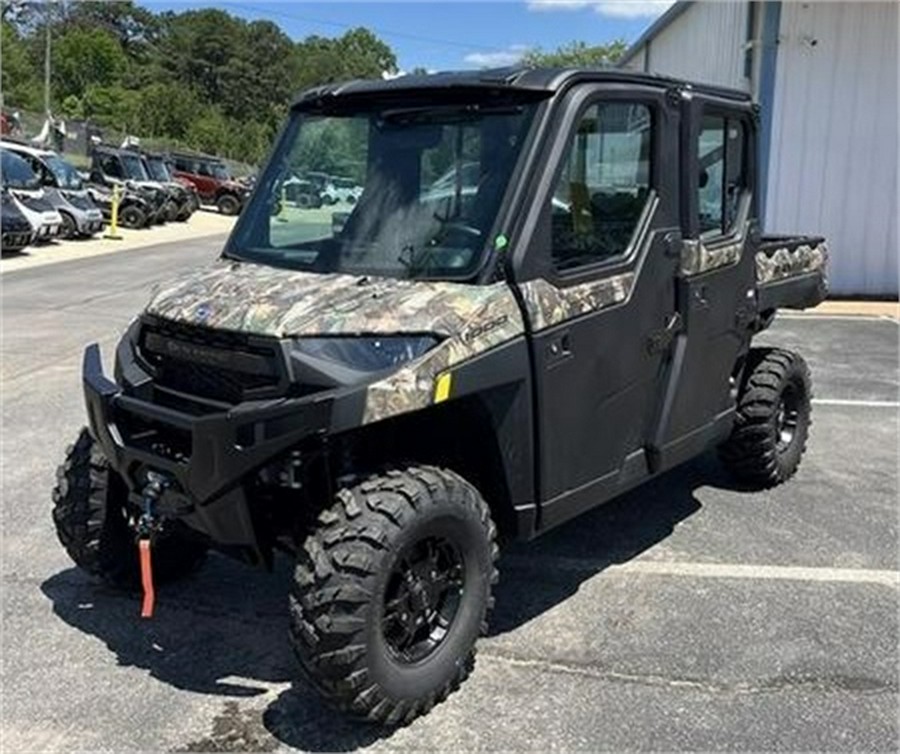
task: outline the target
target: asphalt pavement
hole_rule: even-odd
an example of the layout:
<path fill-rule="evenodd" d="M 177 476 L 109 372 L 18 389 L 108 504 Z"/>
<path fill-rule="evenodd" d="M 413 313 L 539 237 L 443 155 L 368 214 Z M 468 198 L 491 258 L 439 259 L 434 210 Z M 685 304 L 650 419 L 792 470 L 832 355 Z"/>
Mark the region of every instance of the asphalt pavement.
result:
<path fill-rule="evenodd" d="M 810 361 L 817 395 L 809 450 L 794 481 L 766 493 L 739 492 L 722 473 L 713 456 L 705 456 L 535 541 L 505 551 L 490 634 L 480 641 L 476 670 L 460 690 L 424 718 L 393 732 L 349 721 L 330 711 L 298 680 L 287 641 L 286 595 L 291 563 L 282 557 L 271 575 L 214 556 L 194 578 L 159 592 L 156 618 L 142 622 L 137 599 L 102 587 L 74 568 L 54 536 L 49 512 L 54 470 L 84 420 L 79 370 L 83 344 L 98 340 L 109 364 L 116 340 L 143 304 L 153 283 L 214 259 L 223 238 L 206 238 L 5 273 L 2 278 L 2 558 L 3 600 L 0 746 L 6 751 L 270 751 L 294 748 L 314 751 L 495 750 L 712 750 L 897 751 L 898 736 L 898 323 L 883 317 L 782 316 L 761 340 L 799 349 Z"/>

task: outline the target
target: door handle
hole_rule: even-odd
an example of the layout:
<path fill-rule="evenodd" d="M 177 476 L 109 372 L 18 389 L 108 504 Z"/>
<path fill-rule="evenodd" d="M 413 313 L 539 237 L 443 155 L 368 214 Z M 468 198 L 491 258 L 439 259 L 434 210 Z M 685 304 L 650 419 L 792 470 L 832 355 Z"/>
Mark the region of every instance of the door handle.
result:
<path fill-rule="evenodd" d="M 572 356 L 570 335 L 567 331 L 559 336 L 553 338 L 547 343 L 546 350 L 546 365 L 548 368 Z"/>

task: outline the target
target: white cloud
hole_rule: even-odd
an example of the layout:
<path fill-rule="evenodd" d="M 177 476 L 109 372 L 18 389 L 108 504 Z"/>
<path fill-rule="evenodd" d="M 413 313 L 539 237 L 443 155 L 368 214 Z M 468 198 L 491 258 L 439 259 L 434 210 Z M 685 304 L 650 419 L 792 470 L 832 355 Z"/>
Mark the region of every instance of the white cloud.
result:
<path fill-rule="evenodd" d="M 512 65 L 520 61 L 523 56 L 528 49 L 527 45 L 512 45 L 505 49 L 487 52 L 477 52 L 468 54 L 464 57 L 464 61 L 468 64 L 480 67 L 499 67 Z"/>
<path fill-rule="evenodd" d="M 646 18 L 655 18 L 661 15 L 673 4 L 675 0 L 613 0 L 606 2 L 597 2 L 595 8 L 596 12 L 607 17 L 627 19 Z"/>
<path fill-rule="evenodd" d="M 568 10 L 576 10 L 591 7 L 599 14 L 607 17 L 625 19 L 648 18 L 656 18 L 671 6 L 675 0 L 527 0 L 528 10 L 541 11 Z"/>

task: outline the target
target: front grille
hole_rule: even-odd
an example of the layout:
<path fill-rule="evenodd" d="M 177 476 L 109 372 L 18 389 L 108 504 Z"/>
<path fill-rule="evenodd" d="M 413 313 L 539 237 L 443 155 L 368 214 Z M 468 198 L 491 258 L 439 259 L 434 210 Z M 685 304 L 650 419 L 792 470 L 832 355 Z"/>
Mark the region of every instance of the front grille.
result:
<path fill-rule="evenodd" d="M 25 233 L 2 233 L 2 245 L 6 248 L 15 248 L 27 246 L 30 242 L 32 238 L 31 232 Z"/>
<path fill-rule="evenodd" d="M 138 349 L 141 357 L 152 370 L 156 387 L 204 399 L 232 404 L 252 398 L 276 397 L 282 390 L 284 369 L 281 363 L 282 353 L 278 341 L 253 338 L 236 333 L 224 332 L 195 327 L 160 322 L 145 325 L 142 331 Z"/>

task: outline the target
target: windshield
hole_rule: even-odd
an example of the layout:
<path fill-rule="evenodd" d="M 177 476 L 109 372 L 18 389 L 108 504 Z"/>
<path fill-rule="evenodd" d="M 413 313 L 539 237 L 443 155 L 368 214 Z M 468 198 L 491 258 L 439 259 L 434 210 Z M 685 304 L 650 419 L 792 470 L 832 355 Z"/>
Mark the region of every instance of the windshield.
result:
<path fill-rule="evenodd" d="M 53 174 L 59 187 L 64 189 L 79 190 L 83 187 L 82 177 L 72 165 L 62 158 L 55 154 L 44 156 L 44 162 Z"/>
<path fill-rule="evenodd" d="M 132 154 L 121 153 L 121 158 L 125 168 L 127 178 L 138 181 L 145 181 L 150 180 L 144 166 L 143 162 L 139 156 Z"/>
<path fill-rule="evenodd" d="M 40 188 L 40 180 L 23 158 L 3 150 L 0 154 L 0 175 L 2 175 L 3 185 L 7 187 L 32 190 Z"/>
<path fill-rule="evenodd" d="M 169 182 L 171 179 L 166 165 L 164 161 L 161 157 L 144 157 L 143 161 L 147 171 L 153 180 L 160 182 Z"/>
<path fill-rule="evenodd" d="M 375 110 L 342 115 L 295 114 L 233 237 L 230 255 L 294 269 L 401 278 L 452 279 L 470 277 L 478 268 L 504 194 L 534 112 L 534 104 L 490 105 L 465 104 Z M 310 179 L 311 174 L 332 176 L 329 187 Z"/>

